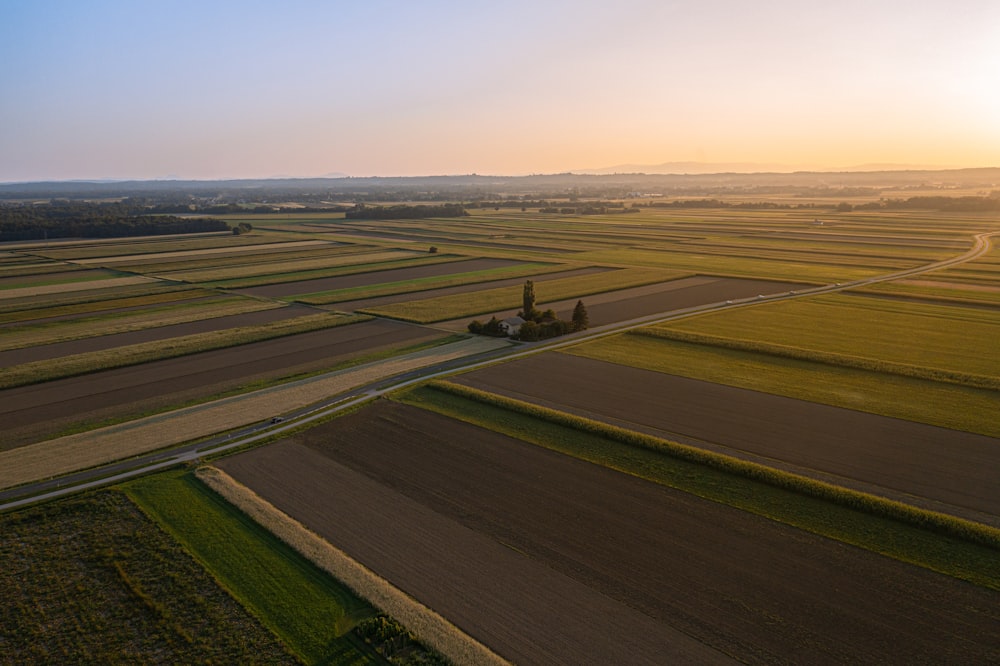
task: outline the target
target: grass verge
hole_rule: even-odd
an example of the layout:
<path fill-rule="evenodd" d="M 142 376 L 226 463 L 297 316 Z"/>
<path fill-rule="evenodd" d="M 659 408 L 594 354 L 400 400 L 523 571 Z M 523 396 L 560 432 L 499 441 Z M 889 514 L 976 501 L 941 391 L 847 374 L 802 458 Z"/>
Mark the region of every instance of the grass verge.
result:
<path fill-rule="evenodd" d="M 398 398 L 405 402 L 709 499 L 980 585 L 1000 590 L 1000 530 L 758 465 L 460 385 L 440 381 L 409 391 Z"/>
<path fill-rule="evenodd" d="M 179 542 L 236 599 L 274 633 L 298 656 L 307 663 L 365 664 L 378 662 L 350 632 L 357 622 L 374 615 L 374 609 L 288 546 L 199 482 L 191 473 L 180 471 L 151 476 L 126 484 L 124 488 L 129 497 Z"/>

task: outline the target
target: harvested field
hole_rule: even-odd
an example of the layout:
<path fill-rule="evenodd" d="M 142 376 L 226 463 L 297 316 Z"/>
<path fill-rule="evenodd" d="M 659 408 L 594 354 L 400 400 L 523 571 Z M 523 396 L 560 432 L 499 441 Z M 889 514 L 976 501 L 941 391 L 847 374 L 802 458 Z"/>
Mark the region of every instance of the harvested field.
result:
<path fill-rule="evenodd" d="M 539 303 L 539 309 L 553 308 L 561 319 L 570 320 L 577 300 L 583 300 L 587 308 L 590 326 L 594 327 L 606 324 L 627 321 L 632 319 L 699 305 L 754 296 L 761 293 L 768 294 L 802 288 L 803 284 L 732 278 L 723 278 L 699 275 L 638 287 L 613 291 L 577 298 Z M 466 330 L 470 317 L 463 318 L 435 324 L 447 330 Z M 518 310 L 514 309 L 493 313 L 499 320 L 515 315 Z M 538 290 L 539 295 L 544 295 L 544 290 Z"/>
<path fill-rule="evenodd" d="M 49 437 L 76 423 L 91 423 L 132 414 L 139 414 L 230 391 L 250 383 L 324 369 L 360 355 L 395 346 L 417 343 L 441 336 L 440 332 L 397 322 L 373 320 L 360 323 L 227 348 L 0 391 L 0 414 L 4 421 L 3 449 L 14 448 Z"/>
<path fill-rule="evenodd" d="M 496 259 L 471 259 L 461 261 L 406 268 L 386 270 L 270 285 L 237 290 L 242 293 L 270 298 L 282 298 L 302 294 L 312 293 L 364 286 L 388 282 L 394 282 L 436 276 L 447 275 L 453 273 L 477 271 L 515 265 L 522 262 Z"/>
<path fill-rule="evenodd" d="M 712 663 L 732 659 L 748 663 L 984 663 L 1000 658 L 1000 637 L 996 632 L 1000 594 L 645 481 L 409 406 L 383 401 L 279 443 L 220 461 L 220 467 L 282 510 L 506 658 L 521 663 Z"/>
<path fill-rule="evenodd" d="M 634 429 L 679 442 L 741 456 L 748 455 L 766 464 L 785 463 L 797 472 L 896 499 L 913 502 L 913 497 L 931 501 L 932 508 L 972 519 L 1000 517 L 1000 479 L 994 471 L 1000 467 L 1000 442 L 995 438 L 896 419 L 558 353 L 546 353 L 457 376 L 456 382 Z"/>
<path fill-rule="evenodd" d="M 309 314 L 314 314 L 315 310 L 293 305 L 218 317 L 204 318 L 200 320 L 143 329 L 17 349 L 0 351 L 0 368 L 31 362 L 96 351 L 110 349 L 157 340 L 168 340 L 175 337 L 231 328 L 264 324 L 291 319 Z"/>

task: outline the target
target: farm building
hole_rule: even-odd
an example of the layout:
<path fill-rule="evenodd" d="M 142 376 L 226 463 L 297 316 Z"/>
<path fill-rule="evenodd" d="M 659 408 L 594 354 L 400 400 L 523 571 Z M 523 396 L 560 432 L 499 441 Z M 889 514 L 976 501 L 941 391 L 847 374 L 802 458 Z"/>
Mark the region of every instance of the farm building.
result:
<path fill-rule="evenodd" d="M 519 332 L 521 327 L 525 322 L 524 318 L 517 316 L 504 319 L 500 323 L 500 328 L 506 335 L 515 335 Z"/>

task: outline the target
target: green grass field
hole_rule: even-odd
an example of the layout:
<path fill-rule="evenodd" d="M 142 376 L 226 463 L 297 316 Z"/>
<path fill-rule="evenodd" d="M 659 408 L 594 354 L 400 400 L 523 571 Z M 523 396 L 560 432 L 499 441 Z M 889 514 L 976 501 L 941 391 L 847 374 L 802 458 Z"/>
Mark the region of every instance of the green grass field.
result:
<path fill-rule="evenodd" d="M 371 607 L 291 548 L 263 529 L 197 480 L 191 473 L 173 472 L 148 477 L 126 484 L 125 492 L 183 546 L 227 591 L 282 640 L 287 647 L 307 664 L 356 664 L 379 663 L 378 657 L 362 647 L 363 643 L 349 633 L 358 622 L 376 614 Z"/>
<path fill-rule="evenodd" d="M 1000 311 L 981 308 L 910 302 L 845 294 L 832 294 L 757 305 L 687 318 L 660 328 L 835 354 L 872 360 L 996 377 L 1000 378 L 1000 355 L 996 354 L 1000 327 Z"/>
<path fill-rule="evenodd" d="M 676 447 L 688 448 L 548 409 L 451 384 L 437 383 L 438 389 L 425 385 L 396 396 L 398 400 L 579 458 L 776 520 L 787 524 L 994 589 L 1000 589 L 1000 559 L 997 548 L 882 516 L 876 511 L 852 508 L 806 492 L 792 490 L 754 477 L 757 471 L 764 477 L 788 477 L 788 486 L 797 487 L 801 478 L 704 451 L 686 459 L 670 452 Z M 1000 541 L 1000 531 L 975 526 L 991 543 Z M 831 486 L 821 490 L 834 496 L 851 493 Z M 873 500 L 856 493 L 859 507 Z M 697 461 L 699 457 L 720 459 L 709 465 Z M 963 521 L 955 521 L 958 534 L 966 527 Z M 940 516 L 940 521 L 949 522 L 950 517 Z"/>

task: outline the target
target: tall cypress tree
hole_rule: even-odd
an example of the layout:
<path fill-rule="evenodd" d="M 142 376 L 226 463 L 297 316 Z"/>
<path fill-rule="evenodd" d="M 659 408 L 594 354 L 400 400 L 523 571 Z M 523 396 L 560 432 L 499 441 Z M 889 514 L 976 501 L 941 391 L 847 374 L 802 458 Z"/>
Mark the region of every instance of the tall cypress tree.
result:
<path fill-rule="evenodd" d="M 525 319 L 532 319 L 535 308 L 535 295 L 533 282 L 531 280 L 527 280 L 524 286 L 523 293 L 523 311 Z"/>
<path fill-rule="evenodd" d="M 579 300 L 574 309 L 572 316 L 572 331 L 579 331 L 587 329 L 589 325 L 589 316 L 585 306 L 581 300 Z"/>

